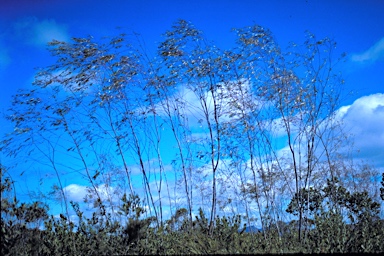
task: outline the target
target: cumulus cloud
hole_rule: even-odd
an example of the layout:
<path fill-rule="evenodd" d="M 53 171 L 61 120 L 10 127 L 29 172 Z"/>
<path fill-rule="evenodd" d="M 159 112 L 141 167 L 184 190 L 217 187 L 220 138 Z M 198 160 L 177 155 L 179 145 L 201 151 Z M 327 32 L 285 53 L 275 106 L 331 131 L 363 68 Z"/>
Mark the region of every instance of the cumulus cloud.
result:
<path fill-rule="evenodd" d="M 288 121 L 286 117 L 280 117 L 272 120 L 271 125 L 271 131 L 272 135 L 276 138 L 286 137 L 287 136 L 287 132 L 286 123 L 289 123 L 289 129 L 291 134 L 297 134 L 300 130 L 300 128 L 293 120 L 301 119 L 299 114 L 297 114 Z M 266 120 L 266 126 L 270 120 Z"/>
<path fill-rule="evenodd" d="M 344 131 L 353 136 L 353 148 L 348 148 L 340 149 L 343 151 L 352 149 L 354 159 L 358 159 L 363 160 L 377 167 L 384 167 L 384 93 L 378 93 L 358 98 L 350 105 L 340 107 L 336 112 L 334 121 L 342 123 Z M 276 152 L 279 157 L 290 156 L 290 148 L 286 146 Z M 275 123 L 279 124 L 279 119 L 275 119 Z M 294 145 L 294 149 L 297 150 L 298 145 Z M 347 147 L 352 146 L 349 143 Z M 284 133 L 276 133 L 280 135 Z"/>
<path fill-rule="evenodd" d="M 39 20 L 35 17 L 28 17 L 14 24 L 14 28 L 17 36 L 27 43 L 36 46 L 45 46 L 49 42 L 53 40 L 64 41 L 69 41 L 70 37 L 67 33 L 67 29 L 66 26 L 58 24 L 53 19 L 45 20 Z"/>
<path fill-rule="evenodd" d="M 88 190 L 86 186 L 84 186 L 76 184 L 70 184 L 63 189 L 66 196 L 69 201 L 80 202 L 82 202 L 88 193 Z M 120 199 L 116 192 L 118 192 L 116 188 L 102 184 L 97 187 L 97 191 L 103 201 L 112 199 L 114 202 L 119 200 Z"/>
<path fill-rule="evenodd" d="M 241 110 L 247 109 L 247 107 L 242 105 L 251 102 L 255 103 L 257 100 L 251 91 L 251 85 L 249 81 L 243 80 L 239 81 L 232 81 L 225 84 L 219 83 L 214 91 L 215 99 L 213 98 L 212 94 L 208 89 L 206 84 L 185 85 L 181 85 L 170 98 L 157 104 L 154 108 L 157 113 L 163 116 L 167 115 L 166 107 L 168 104 L 172 115 L 176 115 L 176 112 L 172 112 L 172 109 L 182 112 L 182 114 L 187 116 L 189 125 L 195 127 L 202 127 L 205 123 L 205 111 L 207 111 L 213 120 L 214 104 L 215 100 L 218 107 L 217 110 L 219 113 L 220 121 L 228 121 L 241 115 Z M 262 103 L 257 102 L 257 106 Z"/>
<path fill-rule="evenodd" d="M 65 194 L 70 201 L 79 202 L 83 201 L 87 193 L 87 189 L 86 186 L 83 186 L 75 184 L 70 184 L 63 189 Z"/>
<path fill-rule="evenodd" d="M 373 62 L 382 59 L 384 59 L 384 37 L 383 37 L 376 43 L 367 50 L 361 53 L 352 54 L 351 56 L 351 60 L 355 62 Z"/>
<path fill-rule="evenodd" d="M 355 147 L 359 152 L 355 154 L 355 157 L 361 158 L 368 161 L 372 161 L 375 166 L 384 167 L 384 94 L 380 93 L 358 98 L 354 103 L 349 106 L 342 107 L 339 111 L 338 115 L 343 118 L 346 129 L 354 136 Z"/>

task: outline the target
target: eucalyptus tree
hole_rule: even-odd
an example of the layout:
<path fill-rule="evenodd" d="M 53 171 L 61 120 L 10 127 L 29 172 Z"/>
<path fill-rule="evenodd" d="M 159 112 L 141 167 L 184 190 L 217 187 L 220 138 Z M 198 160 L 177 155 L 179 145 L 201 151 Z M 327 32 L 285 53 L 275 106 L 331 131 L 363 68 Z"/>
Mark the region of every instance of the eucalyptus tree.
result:
<path fill-rule="evenodd" d="M 141 80 L 145 75 L 144 69 L 139 63 L 141 56 L 137 51 L 125 44 L 124 35 L 120 35 L 106 43 L 98 43 L 91 38 L 74 38 L 70 43 L 54 41 L 50 43 L 50 50 L 57 60 L 55 64 L 39 70 L 36 75 L 33 90 L 15 95 L 9 119 L 15 124 L 15 130 L 4 141 L 8 154 L 12 156 L 17 156 L 29 148 L 29 161 L 35 157 L 38 162 L 47 160 L 51 168 L 55 170 L 63 200 L 67 204 L 62 176 L 65 172 L 72 171 L 86 178 L 90 185 L 90 200 L 97 205 L 106 200 L 105 194 L 114 193 L 108 186 L 116 186 L 120 179 L 118 175 L 125 173 L 125 184 L 128 188 L 130 193 L 134 193 L 131 177 L 130 164 L 127 151 L 131 151 L 139 164 L 147 194 L 154 205 L 147 171 L 144 165 L 142 142 L 137 138 L 143 118 L 140 111 L 143 84 Z M 118 164 L 118 173 L 114 173 L 114 182 L 105 183 L 107 188 L 102 191 L 97 183 L 98 177 L 103 176 L 104 180 L 111 176 L 104 167 Z M 157 207 L 152 207 L 155 212 Z"/>
<path fill-rule="evenodd" d="M 57 179 L 56 191 L 67 208 L 68 202 L 64 177 L 84 177 L 88 188 L 87 201 L 114 213 L 119 211 L 120 198 L 125 194 L 142 194 L 150 214 L 155 216 L 158 226 L 162 226 L 164 211 L 177 212 L 177 207 L 187 209 L 189 225 L 192 225 L 193 212 L 207 203 L 209 214 L 208 230 L 212 234 L 219 210 L 234 204 L 234 211 L 245 211 L 250 223 L 251 215 L 257 215 L 264 230 L 273 224 L 278 228 L 290 198 L 305 196 L 304 189 L 326 183 L 326 179 L 341 175 L 338 160 L 338 150 L 345 140 L 335 113 L 340 103 L 342 80 L 337 72 L 338 59 L 334 62 L 333 51 L 336 43 L 327 38 L 319 40 L 309 33 L 303 45 L 293 45 L 287 50 L 282 50 L 269 30 L 257 25 L 234 30 L 237 36 L 236 45 L 231 49 L 223 50 L 217 47 L 189 22 L 180 20 L 164 34 L 164 40 L 160 43 L 155 57 L 150 56 L 137 39 L 123 34 L 99 41 L 91 37 L 74 39 L 70 42 L 50 42 L 50 51 L 57 61 L 52 65 L 39 70 L 36 75 L 33 88 L 16 94 L 8 118 L 16 128 L 3 139 L 2 149 L 10 156 L 40 164 L 54 173 Z M 310 211 L 304 201 L 298 198 L 299 236 L 301 240 L 303 223 Z M 182 205 L 176 205 L 180 197 Z"/>
<path fill-rule="evenodd" d="M 337 70 L 337 65 L 344 56 L 334 60 L 333 52 L 336 46 L 335 42 L 327 38 L 319 40 L 312 34 L 307 33 L 307 39 L 302 46 L 294 44 L 286 51 L 282 50 L 276 42 L 271 32 L 259 26 L 255 26 L 236 30 L 238 37 L 238 45 L 233 51 L 236 79 L 243 82 L 234 83 L 228 95 L 231 103 L 229 106 L 231 119 L 227 123 L 230 145 L 236 145 L 237 152 L 244 155 L 252 177 L 243 190 L 252 196 L 256 200 L 262 225 L 265 226 L 261 213 L 262 209 L 266 209 L 266 215 L 270 218 L 273 214 L 275 224 L 280 217 L 282 204 L 278 204 L 278 198 L 283 199 L 287 191 L 289 196 L 286 200 L 297 194 L 304 188 L 318 184 L 324 184 L 325 180 L 313 180 L 326 170 L 325 177 L 333 177 L 341 173 L 336 174 L 338 152 L 346 139 L 342 131 L 341 123 L 336 118 L 336 111 L 340 105 L 343 81 Z M 309 210 L 302 205 L 299 214 L 299 240 L 301 235 L 301 229 L 304 212 Z M 282 149 L 279 145 L 279 137 L 286 139 L 286 147 Z M 251 84 L 247 89 L 246 83 Z"/>
<path fill-rule="evenodd" d="M 226 77 L 224 61 L 221 51 L 214 46 L 208 43 L 201 33 L 186 21 L 179 21 L 173 28 L 165 34 L 166 39 L 159 47 L 159 53 L 163 58 L 164 64 L 167 68 L 167 82 L 173 84 L 181 84 L 195 96 L 198 101 L 199 106 L 196 114 L 201 122 L 204 122 L 208 135 L 202 144 L 207 146 L 202 149 L 199 153 L 199 158 L 208 161 L 212 174 L 212 196 L 210 216 L 210 232 L 213 232 L 214 219 L 216 214 L 217 198 L 217 182 L 216 177 L 220 161 L 221 153 L 221 122 L 225 109 L 223 102 L 223 97 L 219 92 L 219 88 L 225 83 L 230 80 Z M 189 192 L 185 183 L 186 193 L 189 201 Z M 184 183 L 188 182 L 184 173 Z M 186 165 L 183 164 L 183 173 Z M 191 211 L 191 205 L 189 207 Z"/>

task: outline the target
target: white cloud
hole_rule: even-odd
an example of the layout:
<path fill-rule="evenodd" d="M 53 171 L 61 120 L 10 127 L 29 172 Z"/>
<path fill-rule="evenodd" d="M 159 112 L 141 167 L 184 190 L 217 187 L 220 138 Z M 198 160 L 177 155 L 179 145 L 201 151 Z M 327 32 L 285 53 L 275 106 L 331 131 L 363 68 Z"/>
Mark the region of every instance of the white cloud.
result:
<path fill-rule="evenodd" d="M 65 194 L 66 195 L 68 200 L 76 202 L 82 202 L 85 197 L 87 193 L 87 189 L 86 186 L 83 186 L 75 184 L 70 184 L 63 189 Z"/>
<path fill-rule="evenodd" d="M 353 144 L 350 143 L 346 144 L 346 148 L 342 148 L 338 150 L 339 153 L 353 151 L 352 158 L 362 160 L 377 167 L 384 167 L 384 93 L 377 93 L 359 98 L 350 105 L 340 107 L 336 112 L 334 122 L 342 122 L 343 130 L 348 134 L 352 135 Z M 277 151 L 278 157 L 290 156 L 290 148 L 286 146 Z M 276 127 L 276 136 L 284 134 L 284 133 Z M 278 127 L 279 119 L 274 120 L 274 125 Z M 317 148 L 317 153 L 322 153 L 322 147 Z M 294 145 L 295 151 L 299 145 Z"/>
<path fill-rule="evenodd" d="M 168 103 L 172 115 L 177 114 L 172 109 L 177 110 L 187 116 L 189 125 L 192 127 L 201 127 L 206 125 L 206 117 L 204 113 L 206 110 L 209 114 L 210 118 L 213 119 L 214 105 L 214 99 L 211 92 L 207 91 L 206 84 L 191 84 L 187 85 L 181 85 L 173 95 L 167 101 L 165 100 L 157 104 L 153 107 L 159 115 L 165 116 L 166 112 L 164 108 Z M 258 104 L 263 104 L 260 102 L 254 103 L 257 101 L 251 91 L 251 85 L 249 81 L 243 80 L 241 81 L 232 81 L 225 84 L 219 83 L 214 93 L 217 106 L 219 106 L 218 111 L 219 111 L 220 121 L 228 121 L 242 114 L 240 110 L 250 109 L 248 107 L 243 105 L 253 103 L 254 107 Z M 202 105 L 205 101 L 206 107 L 205 111 Z"/>
<path fill-rule="evenodd" d="M 375 166 L 380 167 L 384 166 L 384 94 L 380 93 L 358 98 L 352 105 L 343 107 L 339 111 L 339 116 L 343 116 L 346 130 L 354 135 L 355 148 L 360 152 L 354 156 L 372 162 Z"/>
<path fill-rule="evenodd" d="M 373 62 L 377 60 L 384 59 L 384 37 L 383 37 L 376 43 L 367 50 L 361 53 L 352 54 L 351 59 L 352 61 L 357 62 Z"/>
<path fill-rule="evenodd" d="M 14 26 L 16 33 L 22 40 L 29 44 L 36 46 L 45 46 L 49 42 L 53 40 L 64 41 L 69 41 L 70 38 L 67 32 L 66 26 L 58 24 L 52 19 L 48 20 L 43 20 L 39 21 L 36 17 L 28 17 L 16 23 Z"/>
<path fill-rule="evenodd" d="M 84 201 L 84 199 L 88 193 L 89 189 L 85 186 L 80 185 L 76 184 L 70 184 L 63 189 L 66 196 L 69 201 L 80 202 Z M 97 187 L 97 191 L 103 201 L 110 200 L 111 198 L 114 203 L 120 199 L 118 194 L 116 188 L 102 184 Z"/>
<path fill-rule="evenodd" d="M 335 117 L 335 119 L 339 120 L 345 116 L 345 115 L 348 111 L 351 106 L 349 105 L 347 106 L 343 106 L 339 108 L 336 112 Z"/>
<path fill-rule="evenodd" d="M 296 123 L 299 118 L 300 120 L 300 114 L 296 114 L 295 116 L 289 118 L 285 117 L 280 117 L 272 120 L 270 129 L 273 136 L 276 138 L 286 137 L 288 133 L 286 125 L 289 126 L 289 131 L 292 135 L 296 135 L 299 131 L 300 133 L 300 127 L 298 127 L 297 123 Z M 265 123 L 266 126 L 269 125 L 270 120 L 266 120 Z"/>

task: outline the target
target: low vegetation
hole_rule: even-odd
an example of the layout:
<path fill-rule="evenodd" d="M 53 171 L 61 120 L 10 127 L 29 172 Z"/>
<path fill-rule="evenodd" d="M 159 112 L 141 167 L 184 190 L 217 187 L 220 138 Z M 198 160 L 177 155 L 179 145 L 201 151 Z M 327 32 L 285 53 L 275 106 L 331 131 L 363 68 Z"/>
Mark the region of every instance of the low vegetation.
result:
<path fill-rule="evenodd" d="M 314 219 L 307 219 L 304 234 L 305 238 L 300 241 L 297 234 L 298 222 L 282 223 L 272 223 L 264 230 L 253 232 L 246 232 L 246 226 L 241 224 L 241 216 L 229 217 L 216 217 L 213 232 L 209 232 L 209 221 L 201 209 L 190 227 L 186 209 L 179 209 L 174 216 L 159 228 L 155 227 L 153 218 L 142 218 L 143 209 L 140 205 L 140 199 L 135 196 L 122 199 L 124 207 L 119 213 L 126 223 L 116 221 L 105 210 L 102 203 L 90 218 L 84 217 L 76 204 L 71 203 L 78 216 L 78 221 L 69 220 L 62 214 L 58 218 L 48 215 L 48 207 L 38 202 L 27 204 L 5 196 L 11 192 L 12 184 L 11 180 L 3 177 L 5 168 L 2 166 L 1 199 L 1 234 L 2 240 L 1 255 L 95 255 L 154 254 L 158 255 L 173 254 L 236 254 L 273 253 L 341 253 L 372 252 L 376 253 L 384 251 L 384 221 L 378 217 L 380 203 L 375 202 L 364 193 L 351 193 L 340 186 L 335 187 L 330 184 L 321 191 L 302 191 L 310 195 L 308 201 L 304 203 L 312 209 Z M 297 209 L 296 196 L 291 202 L 287 211 L 293 214 Z M 333 190 L 339 192 L 337 198 L 331 198 Z"/>

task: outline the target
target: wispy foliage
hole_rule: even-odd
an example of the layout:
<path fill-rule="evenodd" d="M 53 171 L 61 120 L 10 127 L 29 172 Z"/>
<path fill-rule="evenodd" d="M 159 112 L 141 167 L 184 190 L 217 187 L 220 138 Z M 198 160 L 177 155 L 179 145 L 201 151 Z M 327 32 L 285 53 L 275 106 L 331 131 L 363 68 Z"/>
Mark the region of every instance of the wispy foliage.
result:
<path fill-rule="evenodd" d="M 311 249 L 317 238 L 321 240 L 320 252 L 345 251 L 358 251 L 362 248 L 351 242 L 358 238 L 371 244 L 361 251 L 377 251 L 383 248 L 375 242 L 379 235 L 366 236 L 368 230 L 382 230 L 382 221 L 378 219 L 378 186 L 375 182 L 369 191 L 362 188 L 378 175 L 373 169 L 350 165 L 340 149 L 350 142 L 336 113 L 342 96 L 343 81 L 337 70 L 340 59 L 332 55 L 336 44 L 328 38 L 320 39 L 309 33 L 303 45 L 292 44 L 288 49 L 281 49 L 270 31 L 258 25 L 233 30 L 237 35 L 236 47 L 229 49 L 219 49 L 189 22 L 181 20 L 166 32 L 155 56 L 150 55 L 137 35 L 121 35 L 100 40 L 92 38 L 73 38 L 71 42 L 53 41 L 48 45 L 56 63 L 38 70 L 31 90 L 20 91 L 14 98 L 7 117 L 14 126 L 14 131 L 4 137 L 0 148 L 7 156 L 19 160 L 12 170 L 22 169 L 28 173 L 25 163 L 44 168 L 57 179 L 49 196 L 63 204 L 63 214 L 58 218 L 48 217 L 45 206 L 39 204 L 19 205 L 17 201 L 6 201 L 3 212 L 27 222 L 31 221 L 23 215 L 36 211 L 45 222 L 44 230 L 34 230 L 41 240 L 47 235 L 54 244 L 46 245 L 45 254 L 65 251 L 72 255 L 84 249 L 84 254 L 93 254 L 101 250 L 107 253 L 223 253 L 256 252 L 315 252 Z M 64 186 L 63 177 L 82 179 L 87 186 L 84 202 L 69 202 L 69 190 L 77 186 Z M 239 231 L 242 223 L 260 227 L 262 232 L 255 234 Z M 84 215 L 82 207 L 87 205 L 94 209 L 92 217 Z M 2 227 L 10 232 L 15 228 L 13 222 L 2 222 Z M 333 224 L 336 228 L 328 236 L 323 233 Z M 362 233 L 358 236 L 346 236 L 352 229 Z M 9 180 L 5 180 L 1 192 L 9 190 Z"/>

